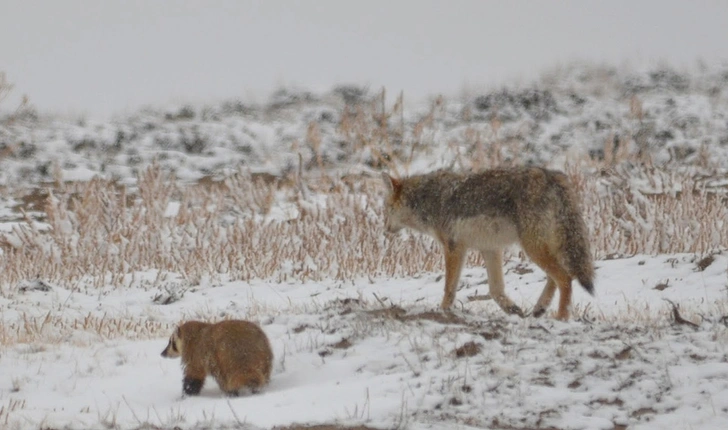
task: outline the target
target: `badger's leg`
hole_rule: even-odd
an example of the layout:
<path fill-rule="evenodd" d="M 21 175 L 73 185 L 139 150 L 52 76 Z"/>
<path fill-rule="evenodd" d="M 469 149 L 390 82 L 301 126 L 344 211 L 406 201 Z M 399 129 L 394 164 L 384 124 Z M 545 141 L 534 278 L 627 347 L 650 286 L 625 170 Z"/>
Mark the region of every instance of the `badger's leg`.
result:
<path fill-rule="evenodd" d="M 238 396 L 247 389 L 254 393 L 258 393 L 263 386 L 267 383 L 267 379 L 259 372 L 253 371 L 244 374 L 234 375 L 227 378 L 224 382 L 220 384 L 222 390 L 231 396 Z"/>
<path fill-rule="evenodd" d="M 185 376 L 183 380 L 183 391 L 185 395 L 198 395 L 202 388 L 206 377 L 206 373 L 203 367 L 199 366 L 194 366 L 188 365 L 185 369 Z"/>

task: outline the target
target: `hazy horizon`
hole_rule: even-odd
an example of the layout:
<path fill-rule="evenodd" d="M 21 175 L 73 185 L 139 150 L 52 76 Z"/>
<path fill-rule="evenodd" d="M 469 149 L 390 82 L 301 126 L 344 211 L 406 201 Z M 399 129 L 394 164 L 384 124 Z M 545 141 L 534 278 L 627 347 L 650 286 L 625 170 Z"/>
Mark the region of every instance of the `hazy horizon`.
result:
<path fill-rule="evenodd" d="M 561 2 L 399 1 L 340 2 L 331 0 L 301 3 L 275 1 L 85 2 L 80 0 L 28 2 L 8 0 L 0 8 L 0 69 L 15 86 L 12 97 L 0 106 L 0 110 L 10 109 L 24 93 L 41 112 L 101 117 L 150 105 L 162 105 L 172 102 L 201 102 L 232 98 L 263 100 L 276 88 L 289 84 L 315 90 L 327 90 L 340 83 L 368 85 L 415 98 L 442 93 L 454 96 L 465 89 L 532 80 L 546 69 L 575 61 L 620 65 L 662 62 L 678 68 L 695 64 L 698 60 L 710 63 L 728 60 L 728 1 L 655 1 Z"/>

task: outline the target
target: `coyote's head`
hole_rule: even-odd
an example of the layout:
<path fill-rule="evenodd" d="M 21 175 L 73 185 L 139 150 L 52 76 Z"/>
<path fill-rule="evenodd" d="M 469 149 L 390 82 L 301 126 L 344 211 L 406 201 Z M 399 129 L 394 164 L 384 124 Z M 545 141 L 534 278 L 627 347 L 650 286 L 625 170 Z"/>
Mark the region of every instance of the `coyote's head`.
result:
<path fill-rule="evenodd" d="M 403 197 L 402 188 L 402 180 L 391 177 L 387 173 L 383 173 L 383 178 L 389 194 L 385 197 L 384 207 L 385 227 L 388 232 L 392 233 L 396 233 L 404 227 L 416 228 L 417 224 L 415 215 Z"/>

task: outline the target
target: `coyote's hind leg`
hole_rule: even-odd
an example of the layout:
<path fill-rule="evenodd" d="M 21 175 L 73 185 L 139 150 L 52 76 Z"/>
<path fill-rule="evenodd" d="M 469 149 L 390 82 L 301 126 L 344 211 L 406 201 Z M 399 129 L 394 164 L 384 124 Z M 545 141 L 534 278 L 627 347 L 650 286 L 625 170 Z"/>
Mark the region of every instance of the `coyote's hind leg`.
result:
<path fill-rule="evenodd" d="M 552 278 L 547 275 L 547 282 L 540 297 L 539 298 L 536 305 L 533 310 L 532 315 L 537 318 L 542 316 L 546 311 L 553 299 L 556 289 L 556 283 Z"/>
<path fill-rule="evenodd" d="M 548 307 L 554 296 L 555 287 L 559 288 L 559 305 L 556 318 L 565 321 L 569 319 L 572 289 L 571 288 L 572 278 L 567 271 L 559 262 L 554 253 L 549 251 L 548 247 L 544 245 L 538 246 L 530 246 L 526 243 L 522 243 L 524 250 L 534 263 L 536 263 L 541 269 L 545 271 L 548 277 L 547 282 L 534 310 L 534 316 L 542 315 Z"/>

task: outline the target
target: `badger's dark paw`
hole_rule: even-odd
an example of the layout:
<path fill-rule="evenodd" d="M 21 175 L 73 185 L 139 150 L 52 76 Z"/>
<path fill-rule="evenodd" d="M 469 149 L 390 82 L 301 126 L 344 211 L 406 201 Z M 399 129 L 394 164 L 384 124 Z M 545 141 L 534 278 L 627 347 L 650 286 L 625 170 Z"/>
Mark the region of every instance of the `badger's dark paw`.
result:
<path fill-rule="evenodd" d="M 184 394 L 189 395 L 196 395 L 200 393 L 204 381 L 200 379 L 196 379 L 185 377 L 183 380 L 183 390 Z"/>

